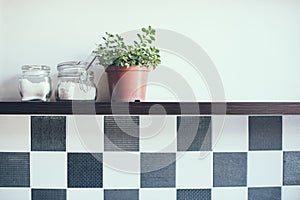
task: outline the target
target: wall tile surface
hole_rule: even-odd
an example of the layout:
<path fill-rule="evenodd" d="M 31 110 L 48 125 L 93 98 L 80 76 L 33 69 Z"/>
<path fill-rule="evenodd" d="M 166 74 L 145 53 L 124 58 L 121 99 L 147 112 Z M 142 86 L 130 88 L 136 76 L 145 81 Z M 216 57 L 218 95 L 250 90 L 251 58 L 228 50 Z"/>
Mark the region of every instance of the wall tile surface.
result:
<path fill-rule="evenodd" d="M 82 199 L 105 200 L 210 200 L 300 200 L 300 116 L 294 116 L 0 116 L 0 199 L 15 200 L 53 200 L 77 200 Z M 221 128 L 215 121 L 225 119 Z"/>

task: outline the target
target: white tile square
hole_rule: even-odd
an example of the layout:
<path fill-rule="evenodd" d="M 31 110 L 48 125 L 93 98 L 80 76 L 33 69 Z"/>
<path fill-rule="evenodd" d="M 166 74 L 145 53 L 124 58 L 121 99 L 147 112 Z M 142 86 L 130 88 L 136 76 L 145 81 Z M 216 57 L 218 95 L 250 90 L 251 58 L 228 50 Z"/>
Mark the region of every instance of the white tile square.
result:
<path fill-rule="evenodd" d="M 177 154 L 176 169 L 176 184 L 177 188 L 208 188 L 212 187 L 212 153 L 210 152 L 204 153 L 203 151 L 202 153 L 198 152 L 178 152 Z"/>
<path fill-rule="evenodd" d="M 176 150 L 176 116 L 140 116 L 140 151 L 143 152 L 175 152 Z"/>
<path fill-rule="evenodd" d="M 248 186 L 252 187 L 267 186 L 281 186 L 282 184 L 282 153 L 281 151 L 273 152 L 267 152 L 258 151 L 254 152 L 249 152 L 248 155 Z"/>
<path fill-rule="evenodd" d="M 102 189 L 96 188 L 98 189 L 68 189 L 67 192 L 67 200 L 85 200 L 83 199 L 90 200 L 103 200 L 103 189 Z"/>
<path fill-rule="evenodd" d="M 0 116 L 0 151 L 5 152 L 11 152 L 9 151 L 17 152 L 30 151 L 30 117 L 28 116 Z"/>
<path fill-rule="evenodd" d="M 283 116 L 283 150 L 295 151 L 300 150 L 300 116 L 295 116 L 295 115 L 293 116 Z"/>
<path fill-rule="evenodd" d="M 282 200 L 299 200 L 300 198 L 300 186 L 286 186 L 282 187 Z"/>
<path fill-rule="evenodd" d="M 0 199 L 7 200 L 29 200 L 31 199 L 31 195 L 29 187 L 28 189 L 22 188 L 1 188 L 0 191 Z"/>
<path fill-rule="evenodd" d="M 140 189 L 140 196 L 139 200 L 176 200 L 176 189 Z"/>
<path fill-rule="evenodd" d="M 31 187 L 36 188 L 62 188 L 62 189 L 67 187 L 67 166 L 66 153 L 62 152 L 31 152 L 30 158 L 31 166 L 30 172 L 31 178 Z"/>
<path fill-rule="evenodd" d="M 114 188 L 120 189 L 129 188 L 133 188 L 135 189 L 140 187 L 140 153 L 134 152 L 103 152 L 103 186 L 105 189 Z"/>
<path fill-rule="evenodd" d="M 223 115 L 219 115 L 217 116 L 212 116 L 212 145 L 213 151 L 218 152 L 240 152 L 247 151 L 248 149 L 248 116 L 237 116 Z"/>
<path fill-rule="evenodd" d="M 71 116 L 67 116 L 67 151 L 70 152 L 95 152 L 93 153 L 103 152 L 103 137 L 104 133 L 103 128 L 103 116 L 93 115 L 75 115 Z"/>
<path fill-rule="evenodd" d="M 239 187 L 235 188 L 229 187 L 228 188 L 224 187 L 225 188 L 213 188 L 212 191 L 212 199 L 215 200 L 247 200 L 247 188 L 245 187 Z"/>

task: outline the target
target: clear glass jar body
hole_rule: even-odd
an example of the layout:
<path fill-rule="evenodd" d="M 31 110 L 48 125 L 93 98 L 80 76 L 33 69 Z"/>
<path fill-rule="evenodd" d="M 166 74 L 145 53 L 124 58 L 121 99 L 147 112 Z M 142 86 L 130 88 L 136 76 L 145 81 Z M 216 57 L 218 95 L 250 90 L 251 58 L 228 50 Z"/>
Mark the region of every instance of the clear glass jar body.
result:
<path fill-rule="evenodd" d="M 58 80 L 56 92 L 56 99 L 59 101 L 68 101 L 72 100 L 85 101 L 92 101 L 96 100 L 97 96 L 97 91 L 96 86 L 94 82 L 94 75 L 92 71 L 86 71 L 86 64 L 79 62 L 68 62 L 66 63 L 62 63 L 58 65 Z"/>
<path fill-rule="evenodd" d="M 19 88 L 22 102 L 23 101 L 50 101 L 52 90 L 50 74 L 50 67 L 46 66 L 34 65 L 24 65 L 26 66 L 22 66 L 22 74 L 19 78 Z"/>

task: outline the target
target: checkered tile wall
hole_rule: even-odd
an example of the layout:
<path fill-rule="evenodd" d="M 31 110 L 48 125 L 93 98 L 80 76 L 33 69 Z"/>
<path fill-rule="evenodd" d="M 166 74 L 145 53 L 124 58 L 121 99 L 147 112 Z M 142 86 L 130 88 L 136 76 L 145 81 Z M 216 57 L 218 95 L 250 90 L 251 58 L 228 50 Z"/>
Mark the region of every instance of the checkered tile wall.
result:
<path fill-rule="evenodd" d="M 233 200 L 300 200 L 300 116 L 0 116 L 0 199 L 11 200 L 102 200 Z M 221 124 L 216 122 L 224 119 Z"/>

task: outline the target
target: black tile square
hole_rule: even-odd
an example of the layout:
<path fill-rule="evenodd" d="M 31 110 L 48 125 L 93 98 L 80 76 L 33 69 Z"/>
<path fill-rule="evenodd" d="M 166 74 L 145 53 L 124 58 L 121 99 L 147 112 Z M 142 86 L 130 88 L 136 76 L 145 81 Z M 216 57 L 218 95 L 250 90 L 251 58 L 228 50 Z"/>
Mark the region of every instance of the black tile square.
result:
<path fill-rule="evenodd" d="M 34 151 L 65 151 L 66 149 L 66 118 L 62 116 L 32 116 L 31 119 L 31 150 Z"/>
<path fill-rule="evenodd" d="M 68 187 L 71 188 L 101 188 L 103 183 L 103 173 L 102 154 L 100 153 L 68 153 Z"/>
<path fill-rule="evenodd" d="M 249 119 L 249 150 L 281 150 L 282 148 L 282 117 L 280 116 L 250 116 Z"/>
<path fill-rule="evenodd" d="M 32 189 L 32 200 L 66 200 L 66 190 L 64 189 Z"/>
<path fill-rule="evenodd" d="M 211 190 L 209 189 L 178 189 L 177 192 L 177 200 L 211 200 Z"/>
<path fill-rule="evenodd" d="M 248 200 L 281 200 L 281 188 L 279 187 L 263 187 L 259 188 L 248 188 Z"/>
<path fill-rule="evenodd" d="M 176 165 L 176 154 L 174 153 L 142 153 L 141 156 L 141 187 L 144 188 L 161 188 L 165 187 L 166 188 L 175 187 Z"/>
<path fill-rule="evenodd" d="M 180 151 L 211 151 L 212 149 L 212 134 L 211 117 L 207 116 L 178 116 L 177 119 L 177 150 Z"/>
<path fill-rule="evenodd" d="M 138 200 L 139 198 L 139 193 L 138 189 L 112 189 L 110 190 L 104 190 L 104 200 Z"/>
<path fill-rule="evenodd" d="M 30 187 L 30 157 L 29 153 L 21 153 L 5 152 L 1 152 L 0 155 L 0 187 Z"/>
<path fill-rule="evenodd" d="M 296 151 L 298 152 L 284 152 L 283 157 L 283 185 L 300 185 L 300 151 Z"/>
<path fill-rule="evenodd" d="M 216 187 L 222 187 L 243 186 L 247 186 L 247 153 L 214 153 L 213 156 L 213 186 Z"/>
<path fill-rule="evenodd" d="M 107 151 L 139 151 L 139 117 L 137 116 L 105 116 L 104 119 L 104 136 L 105 134 L 104 143 L 104 150 Z"/>

